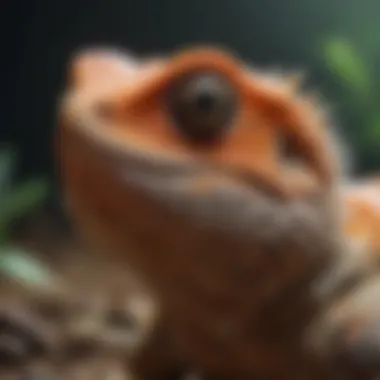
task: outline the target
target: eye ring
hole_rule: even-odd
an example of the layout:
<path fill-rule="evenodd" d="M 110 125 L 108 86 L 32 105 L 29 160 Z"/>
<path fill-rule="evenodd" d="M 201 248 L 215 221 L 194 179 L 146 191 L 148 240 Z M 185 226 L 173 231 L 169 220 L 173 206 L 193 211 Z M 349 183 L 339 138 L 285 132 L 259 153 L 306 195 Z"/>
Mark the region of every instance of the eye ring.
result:
<path fill-rule="evenodd" d="M 224 137 L 232 126 L 234 117 L 237 111 L 238 101 L 238 94 L 228 79 L 217 73 L 210 71 L 199 71 L 185 75 L 171 85 L 167 94 L 167 101 L 168 111 L 177 130 L 187 139 L 193 143 L 198 144 L 209 144 L 217 141 Z"/>

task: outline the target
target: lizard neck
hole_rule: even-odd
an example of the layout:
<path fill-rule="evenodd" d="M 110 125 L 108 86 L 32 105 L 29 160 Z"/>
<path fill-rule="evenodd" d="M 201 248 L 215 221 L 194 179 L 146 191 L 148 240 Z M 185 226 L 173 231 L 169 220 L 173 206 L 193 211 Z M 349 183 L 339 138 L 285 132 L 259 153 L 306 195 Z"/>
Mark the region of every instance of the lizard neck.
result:
<path fill-rule="evenodd" d="M 308 363 L 303 346 L 305 333 L 309 324 L 324 306 L 323 298 L 316 293 L 315 284 L 331 264 L 339 249 L 339 237 L 335 197 L 328 192 L 306 199 L 285 203 L 258 190 L 237 186 L 231 179 L 210 192 L 198 193 L 188 191 L 182 173 L 170 171 L 170 180 L 163 178 L 165 171 L 151 171 L 148 185 L 145 177 L 130 177 L 132 162 L 117 164 L 92 146 L 67 135 L 66 147 L 70 147 L 64 155 L 63 173 L 71 203 L 71 210 L 83 229 L 91 232 L 93 242 L 103 246 L 106 251 L 118 254 L 154 289 L 170 319 L 176 345 L 182 356 L 192 363 L 211 372 L 220 370 L 224 373 L 271 373 Z"/>

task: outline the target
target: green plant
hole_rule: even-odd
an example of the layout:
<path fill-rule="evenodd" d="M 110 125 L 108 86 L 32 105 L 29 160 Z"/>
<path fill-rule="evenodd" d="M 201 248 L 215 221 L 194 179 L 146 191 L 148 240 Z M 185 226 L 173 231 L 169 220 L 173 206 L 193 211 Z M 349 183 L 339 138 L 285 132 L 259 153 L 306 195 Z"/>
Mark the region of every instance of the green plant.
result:
<path fill-rule="evenodd" d="M 345 128 L 345 132 L 354 144 L 362 163 L 366 161 L 366 166 L 380 161 L 380 94 L 378 89 L 380 84 L 376 74 L 374 62 L 375 52 L 369 52 L 362 46 L 359 47 L 349 40 L 341 37 L 330 37 L 323 42 L 320 52 L 324 65 L 332 77 L 332 82 L 338 85 L 338 97 L 340 105 L 349 121 Z M 376 48 L 380 50 L 380 46 Z"/>
<path fill-rule="evenodd" d="M 342 38 L 332 37 L 325 41 L 322 51 L 326 67 L 339 79 L 344 87 L 351 92 L 353 99 L 362 103 L 366 102 L 371 98 L 373 81 L 370 68 L 365 59 L 360 55 L 355 46 L 347 40 Z"/>
<path fill-rule="evenodd" d="M 12 149 L 5 149 L 0 152 L 0 271 L 2 275 L 6 276 L 30 286 L 45 286 L 52 282 L 52 277 L 49 270 L 40 262 L 34 258 L 32 254 L 19 247 L 15 246 L 11 243 L 11 239 L 14 223 L 26 217 L 43 203 L 48 193 L 48 185 L 46 181 L 42 179 L 34 179 L 16 184 L 14 181 L 14 173 L 17 162 L 17 155 Z"/>

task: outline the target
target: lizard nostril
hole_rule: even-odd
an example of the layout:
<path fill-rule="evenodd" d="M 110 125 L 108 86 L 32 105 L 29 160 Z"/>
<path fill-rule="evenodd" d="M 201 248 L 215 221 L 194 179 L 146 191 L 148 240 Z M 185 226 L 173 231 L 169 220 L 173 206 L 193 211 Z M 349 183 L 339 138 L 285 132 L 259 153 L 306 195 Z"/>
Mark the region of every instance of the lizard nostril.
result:
<path fill-rule="evenodd" d="M 231 127 L 232 119 L 235 114 L 237 107 L 237 95 L 231 84 L 223 77 L 219 74 L 203 72 L 205 73 L 196 73 L 182 78 L 173 84 L 168 94 L 168 102 L 169 110 L 176 126 L 185 137 L 196 143 L 209 143 L 220 138 Z"/>

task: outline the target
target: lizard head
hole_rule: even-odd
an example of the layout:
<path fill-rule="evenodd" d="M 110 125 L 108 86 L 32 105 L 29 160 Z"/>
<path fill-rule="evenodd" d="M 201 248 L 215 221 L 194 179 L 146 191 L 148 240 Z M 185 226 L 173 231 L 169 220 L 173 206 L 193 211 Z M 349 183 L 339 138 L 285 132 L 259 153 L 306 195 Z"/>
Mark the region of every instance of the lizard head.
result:
<path fill-rule="evenodd" d="M 194 49 L 165 59 L 154 59 L 138 62 L 131 56 L 102 51 L 81 53 L 74 61 L 71 70 L 72 83 L 64 109 L 65 118 L 68 124 L 94 144 L 102 145 L 102 149 L 115 155 L 121 153 L 135 161 L 155 161 L 157 169 L 166 165 L 180 167 L 202 166 L 237 177 L 238 181 L 263 187 L 283 198 L 289 198 L 330 185 L 334 177 L 335 164 L 322 114 L 311 100 L 299 95 L 295 78 L 278 78 L 253 72 L 232 56 L 216 49 Z"/>
<path fill-rule="evenodd" d="M 337 174 L 337 163 L 329 129 L 319 110 L 311 100 L 300 94 L 294 80 L 255 72 L 231 55 L 221 50 L 209 48 L 196 48 L 170 56 L 139 60 L 129 55 L 103 50 L 83 52 L 75 58 L 69 70 L 70 84 L 62 102 L 59 147 L 62 176 L 73 212 L 87 228 L 117 248 L 131 240 L 142 249 L 154 246 L 156 250 L 197 251 L 195 245 L 201 242 L 212 251 L 211 238 L 201 237 L 206 230 L 221 235 L 220 242 L 230 233 L 248 239 L 258 238 L 272 240 L 269 236 L 274 229 L 283 236 L 303 225 L 313 225 L 305 221 L 309 206 L 322 211 L 321 205 L 307 205 L 309 197 L 324 195 L 332 188 Z M 298 204 L 299 217 L 289 211 L 294 204 Z"/>

